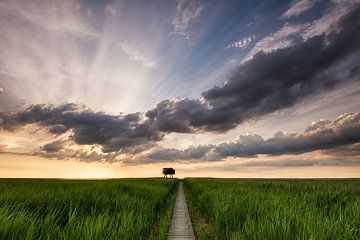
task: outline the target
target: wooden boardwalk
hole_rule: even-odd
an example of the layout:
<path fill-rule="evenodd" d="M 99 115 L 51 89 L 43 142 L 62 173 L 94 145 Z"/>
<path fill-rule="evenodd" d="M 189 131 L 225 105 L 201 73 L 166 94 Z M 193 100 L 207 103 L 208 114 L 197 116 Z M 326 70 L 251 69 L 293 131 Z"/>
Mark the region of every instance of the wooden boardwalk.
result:
<path fill-rule="evenodd" d="M 168 236 L 168 240 L 195 240 L 195 238 L 189 213 L 185 196 L 182 183 L 181 181 L 180 183 L 174 208 L 171 223 L 169 230 Z"/>

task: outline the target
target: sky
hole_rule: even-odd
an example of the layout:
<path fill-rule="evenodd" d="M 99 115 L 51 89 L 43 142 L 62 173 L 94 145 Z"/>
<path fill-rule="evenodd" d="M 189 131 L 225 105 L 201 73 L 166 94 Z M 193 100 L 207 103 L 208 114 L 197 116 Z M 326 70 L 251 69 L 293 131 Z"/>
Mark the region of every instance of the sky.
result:
<path fill-rule="evenodd" d="M 275 1 L 153 0 L 149 1 L 41 0 L 28 1 L 2 0 L 0 7 L 0 177 L 41 178 L 92 178 L 159 177 L 163 167 L 175 167 L 178 177 L 311 178 L 336 178 L 360 177 L 360 0 L 301 0 Z"/>

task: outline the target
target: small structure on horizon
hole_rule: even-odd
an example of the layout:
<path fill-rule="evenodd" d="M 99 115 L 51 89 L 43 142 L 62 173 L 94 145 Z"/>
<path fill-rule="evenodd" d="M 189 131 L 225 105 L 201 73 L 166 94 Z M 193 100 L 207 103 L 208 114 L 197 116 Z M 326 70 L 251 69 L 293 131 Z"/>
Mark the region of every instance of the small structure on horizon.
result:
<path fill-rule="evenodd" d="M 163 168 L 162 174 L 163 173 L 165 178 L 166 177 L 169 175 L 170 175 L 170 178 L 173 178 L 173 176 L 175 173 L 175 169 L 171 168 Z"/>

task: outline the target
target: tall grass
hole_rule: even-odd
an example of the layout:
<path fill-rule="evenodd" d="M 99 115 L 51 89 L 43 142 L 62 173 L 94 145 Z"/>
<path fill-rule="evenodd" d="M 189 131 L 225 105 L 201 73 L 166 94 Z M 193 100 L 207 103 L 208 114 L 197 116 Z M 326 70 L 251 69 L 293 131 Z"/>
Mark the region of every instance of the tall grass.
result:
<path fill-rule="evenodd" d="M 204 179 L 185 179 L 184 185 L 197 239 L 272 239 L 276 240 L 283 239 L 360 239 L 360 180 L 244 180 Z"/>
<path fill-rule="evenodd" d="M 177 188 L 177 180 L 151 179 L 126 179 L 122 180 L 0 180 L 0 239 L 137 239 L 166 239 L 166 234 L 168 229 Z"/>

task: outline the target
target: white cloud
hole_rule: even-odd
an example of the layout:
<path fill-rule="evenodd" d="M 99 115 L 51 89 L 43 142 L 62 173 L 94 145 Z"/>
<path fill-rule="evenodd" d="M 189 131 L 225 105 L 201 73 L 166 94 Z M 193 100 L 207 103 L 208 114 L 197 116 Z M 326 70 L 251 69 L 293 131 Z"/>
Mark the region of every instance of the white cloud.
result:
<path fill-rule="evenodd" d="M 243 63 L 251 59 L 256 53 L 261 52 L 267 53 L 286 48 L 290 47 L 293 45 L 296 38 L 302 38 L 304 41 L 312 37 L 321 35 L 322 34 L 328 34 L 332 29 L 336 28 L 339 21 L 342 17 L 351 11 L 354 7 L 360 3 L 360 0 L 349 1 L 333 0 L 331 6 L 327 10 L 325 14 L 319 18 L 311 22 L 302 24 L 290 24 L 286 23 L 285 25 L 275 32 L 270 34 L 259 40 L 246 56 L 241 63 Z"/>
<path fill-rule="evenodd" d="M 118 45 L 122 52 L 123 52 L 129 56 L 130 60 L 135 62 L 147 68 L 154 68 L 156 64 L 157 63 L 153 60 L 148 58 L 140 52 L 140 51 L 133 47 L 127 42 L 122 42 Z"/>
<path fill-rule="evenodd" d="M 226 48 L 238 48 L 242 49 L 246 47 L 255 39 L 255 35 L 251 35 L 253 36 L 248 36 L 243 38 L 238 41 L 228 45 Z"/>
<path fill-rule="evenodd" d="M 285 24 L 284 26 L 277 31 L 268 35 L 256 43 L 255 45 L 247 55 L 243 61 L 244 62 L 250 60 L 256 53 L 261 52 L 261 51 L 266 53 L 276 51 L 274 50 L 290 47 L 293 43 L 294 39 L 293 37 L 298 34 L 306 28 L 307 24 L 291 25 Z"/>
<path fill-rule="evenodd" d="M 316 20 L 313 21 L 302 33 L 302 37 L 305 39 L 312 38 L 310 37 L 321 35 L 321 34 L 330 32 L 334 27 L 335 29 L 340 19 L 345 15 L 351 11 L 355 6 L 360 4 L 360 0 L 356 0 L 352 1 L 351 0 L 345 1 L 339 0 L 335 0 L 332 2 L 332 6 L 328 9 L 327 13 L 320 18 Z"/>
<path fill-rule="evenodd" d="M 295 0 L 291 5 L 289 9 L 281 16 L 284 18 L 289 18 L 299 16 L 299 15 L 313 7 L 314 5 L 317 1 L 315 0 Z"/>
<path fill-rule="evenodd" d="M 172 19 L 171 23 L 173 27 L 173 31 L 172 33 L 182 36 L 186 39 L 190 39 L 190 34 L 188 30 L 189 25 L 197 20 L 201 13 L 203 9 L 203 5 L 196 1 L 183 0 L 179 0 L 177 6 L 176 10 L 176 14 Z"/>
<path fill-rule="evenodd" d="M 104 9 L 105 13 L 113 16 L 115 15 L 117 11 L 111 4 L 107 4 Z"/>

